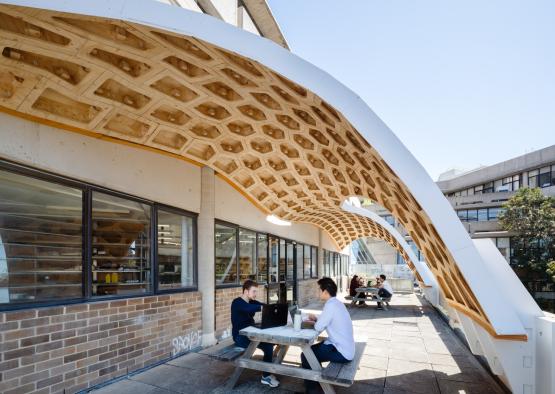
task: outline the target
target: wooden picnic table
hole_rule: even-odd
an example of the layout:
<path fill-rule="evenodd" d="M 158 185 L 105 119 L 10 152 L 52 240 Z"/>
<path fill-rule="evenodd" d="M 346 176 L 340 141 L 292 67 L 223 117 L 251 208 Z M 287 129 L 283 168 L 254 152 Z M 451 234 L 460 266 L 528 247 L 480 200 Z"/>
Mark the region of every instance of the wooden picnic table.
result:
<path fill-rule="evenodd" d="M 356 302 L 362 301 L 367 302 L 365 301 L 370 301 L 381 302 L 382 306 L 385 310 L 388 310 L 386 306 L 390 300 L 390 298 L 383 298 L 378 295 L 379 288 L 374 287 L 361 287 L 354 289 L 357 293 L 355 297 L 353 297 L 350 306 L 356 305 Z M 369 293 L 370 298 L 365 298 L 361 295 Z"/>
<path fill-rule="evenodd" d="M 321 373 L 322 367 L 320 363 L 317 359 L 311 347 L 318 338 L 319 332 L 313 329 L 302 329 L 296 332 L 292 326 L 284 326 L 265 329 L 261 329 L 251 326 L 240 331 L 239 333 L 249 338 L 251 342 L 243 355 L 235 361 L 236 365 L 235 371 L 228 382 L 227 386 L 230 390 L 234 387 L 242 372 L 245 368 L 305 379 L 319 382 L 322 388 L 326 394 L 333 394 L 335 391 L 330 383 L 326 382 Z M 287 365 L 282 365 L 282 362 L 290 346 L 296 346 L 301 348 L 312 370 Z M 252 359 L 252 356 L 260 342 L 266 342 L 276 344 L 273 362 L 269 363 Z"/>

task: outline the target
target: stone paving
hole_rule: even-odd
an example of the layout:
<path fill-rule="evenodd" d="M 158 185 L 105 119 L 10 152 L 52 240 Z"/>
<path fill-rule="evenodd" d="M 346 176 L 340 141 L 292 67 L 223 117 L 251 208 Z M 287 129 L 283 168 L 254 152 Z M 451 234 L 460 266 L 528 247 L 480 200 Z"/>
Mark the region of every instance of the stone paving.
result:
<path fill-rule="evenodd" d="M 398 394 L 409 393 L 458 393 L 484 394 L 505 392 L 474 357 L 437 313 L 415 294 L 396 294 L 388 311 L 376 310 L 375 305 L 353 307 L 350 311 L 355 331 L 355 340 L 367 343 L 353 387 L 348 388 L 336 387 L 336 393 Z M 143 394 L 200 393 L 223 394 L 230 392 L 222 387 L 235 368 L 232 363 L 220 362 L 198 353 L 191 353 L 158 366 L 116 382 L 94 391 L 95 394 Z M 242 375 L 233 393 L 260 393 L 287 394 L 304 391 L 302 381 L 296 378 L 278 377 L 281 383 L 280 388 L 271 388 L 260 384 L 260 373 L 246 370 Z M 285 358 L 284 363 L 298 363 L 300 359 L 300 350 L 292 347 Z M 319 304 L 312 309 L 318 311 Z"/>

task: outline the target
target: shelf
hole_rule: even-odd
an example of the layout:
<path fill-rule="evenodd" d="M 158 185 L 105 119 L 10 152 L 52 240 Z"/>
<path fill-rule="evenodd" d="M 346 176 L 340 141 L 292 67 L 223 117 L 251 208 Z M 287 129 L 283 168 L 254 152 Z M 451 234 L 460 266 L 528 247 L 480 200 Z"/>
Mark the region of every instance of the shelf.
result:
<path fill-rule="evenodd" d="M 78 238 L 82 238 L 82 234 L 76 235 L 72 235 L 56 233 L 43 232 L 35 231 L 24 230 L 9 228 L 5 228 L 1 227 L 0 230 L 10 232 L 16 232 L 34 235 L 47 235 L 59 237 Z"/>
<path fill-rule="evenodd" d="M 63 287 L 82 287 L 82 283 L 76 284 L 63 284 L 59 283 L 61 284 L 41 285 L 24 285 L 4 286 L 0 285 L 0 288 L 16 289 L 33 288 L 38 289 L 42 288 Z"/>
<path fill-rule="evenodd" d="M 72 257 L 66 256 L 39 256 L 35 257 L 8 257 L 5 259 L 0 259 L 0 261 L 7 260 L 14 260 L 18 261 L 29 260 L 55 261 L 57 261 L 55 260 L 67 262 L 68 261 L 81 261 L 83 257 L 79 256 L 70 256 Z"/>
<path fill-rule="evenodd" d="M 57 273 L 57 274 L 62 273 L 77 273 L 81 274 L 83 270 L 30 270 L 28 271 L 10 271 L 9 273 L 10 277 L 12 275 L 17 275 L 36 274 Z"/>
<path fill-rule="evenodd" d="M 93 255 L 92 258 L 94 260 L 130 260 L 128 261 L 137 260 L 141 260 L 144 258 L 138 257 L 129 257 L 125 256 L 121 257 L 97 255 Z"/>
<path fill-rule="evenodd" d="M 92 270 L 93 273 L 104 272 L 109 272 L 124 273 L 128 272 L 133 273 L 141 272 L 149 270 L 149 269 L 138 270 L 134 269 L 132 270 Z"/>
<path fill-rule="evenodd" d="M 133 286 L 149 284 L 149 282 L 142 282 L 132 283 L 118 282 L 116 283 L 92 283 L 94 287 L 95 286 Z"/>

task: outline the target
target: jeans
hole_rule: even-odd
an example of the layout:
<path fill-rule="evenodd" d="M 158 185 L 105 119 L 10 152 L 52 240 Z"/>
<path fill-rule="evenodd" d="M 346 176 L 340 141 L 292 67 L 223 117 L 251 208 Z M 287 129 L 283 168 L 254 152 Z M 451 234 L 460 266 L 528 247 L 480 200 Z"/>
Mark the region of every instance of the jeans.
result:
<path fill-rule="evenodd" d="M 336 349 L 334 345 L 329 344 L 325 344 L 323 341 L 318 343 L 311 346 L 311 347 L 317 359 L 320 363 L 322 362 L 329 361 L 339 363 L 347 363 L 351 361 L 346 359 L 345 359 L 343 355 Z M 318 382 L 306 380 L 304 382 L 307 393 L 318 391 L 320 387 Z M 311 369 L 311 368 L 303 352 L 301 356 L 302 367 L 306 369 Z"/>
<path fill-rule="evenodd" d="M 381 288 L 378 291 L 378 295 L 382 298 L 389 298 L 393 295 L 385 289 Z M 377 307 L 380 308 L 382 307 L 382 303 L 381 302 L 377 302 Z"/>
<path fill-rule="evenodd" d="M 263 361 L 271 363 L 273 360 L 273 350 L 274 344 L 262 342 L 256 347 L 262 350 L 264 354 Z M 251 341 L 247 337 L 242 335 L 237 335 L 234 339 L 235 344 L 240 347 L 247 348 Z M 263 376 L 268 376 L 271 374 L 267 372 L 263 372 Z"/>

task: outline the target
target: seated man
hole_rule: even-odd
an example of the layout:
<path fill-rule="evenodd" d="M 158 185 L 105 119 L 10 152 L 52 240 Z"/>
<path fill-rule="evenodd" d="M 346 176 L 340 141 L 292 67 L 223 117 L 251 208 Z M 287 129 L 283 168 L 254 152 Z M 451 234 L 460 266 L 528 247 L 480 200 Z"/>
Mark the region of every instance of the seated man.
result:
<path fill-rule="evenodd" d="M 311 347 L 316 357 L 319 362 L 330 361 L 340 363 L 346 363 L 353 360 L 355 353 L 355 347 L 352 322 L 349 314 L 344 304 L 335 297 L 337 292 L 337 284 L 330 278 L 324 277 L 317 282 L 320 289 L 320 298 L 325 304 L 322 312 L 318 318 L 314 314 L 309 315 L 309 321 L 314 323 L 314 329 L 320 332 L 326 330 L 329 338 L 322 342 L 316 344 Z M 305 380 L 305 386 L 308 393 L 318 391 L 319 385 L 317 382 Z M 309 364 L 304 354 L 301 354 L 302 367 L 306 369 L 311 369 Z"/>
<path fill-rule="evenodd" d="M 239 331 L 254 324 L 254 313 L 261 311 L 263 303 L 256 300 L 258 287 L 257 283 L 251 280 L 246 280 L 242 286 L 243 294 L 239 297 L 233 300 L 231 307 L 232 335 L 235 343 L 238 347 L 247 348 L 251 341 L 245 336 L 239 334 Z M 262 350 L 264 354 L 263 361 L 272 363 L 273 351 L 273 345 L 269 343 L 259 343 L 258 348 Z M 278 386 L 279 382 L 274 375 L 264 372 L 260 382 L 274 388 Z"/>
<path fill-rule="evenodd" d="M 391 298 L 393 294 L 393 290 L 390 284 L 386 279 L 386 275 L 382 274 L 380 276 L 380 283 L 378 287 L 379 288 L 378 293 L 378 295 L 382 298 Z M 379 309 L 383 309 L 381 301 L 377 303 L 377 308 Z"/>

